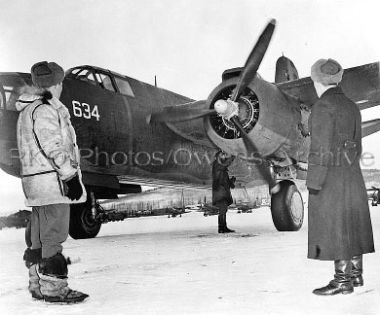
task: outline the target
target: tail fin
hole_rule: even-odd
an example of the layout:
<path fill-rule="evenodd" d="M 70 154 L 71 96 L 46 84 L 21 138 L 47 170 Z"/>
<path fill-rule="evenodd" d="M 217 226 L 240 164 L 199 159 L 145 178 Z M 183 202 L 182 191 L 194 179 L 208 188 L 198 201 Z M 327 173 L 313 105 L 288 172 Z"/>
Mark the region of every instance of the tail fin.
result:
<path fill-rule="evenodd" d="M 275 83 L 279 83 L 296 80 L 299 78 L 297 70 L 292 61 L 288 58 L 284 56 L 280 56 L 282 57 L 279 57 L 276 63 Z"/>

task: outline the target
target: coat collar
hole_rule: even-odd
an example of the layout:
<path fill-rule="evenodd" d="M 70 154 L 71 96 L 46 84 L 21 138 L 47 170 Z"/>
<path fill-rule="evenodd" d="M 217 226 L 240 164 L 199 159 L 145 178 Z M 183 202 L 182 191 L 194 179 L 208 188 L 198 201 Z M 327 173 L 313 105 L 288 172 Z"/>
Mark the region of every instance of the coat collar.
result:
<path fill-rule="evenodd" d="M 24 110 L 25 108 L 33 103 L 37 100 L 42 100 L 42 95 L 23 93 L 18 99 L 15 105 L 17 110 L 20 111 Z M 55 110 L 59 111 L 66 117 L 70 118 L 70 115 L 68 110 L 64 104 L 58 99 L 55 97 L 51 98 L 53 99 L 48 100 L 48 102 Z"/>
<path fill-rule="evenodd" d="M 15 106 L 18 111 L 22 111 L 23 110 L 28 106 L 35 102 L 37 100 L 41 98 L 40 96 L 31 94 L 22 94 L 18 99 L 15 104 Z"/>
<path fill-rule="evenodd" d="M 320 98 L 322 98 L 329 95 L 338 94 L 343 94 L 343 92 L 340 86 L 336 86 L 336 87 L 331 88 L 327 90 L 322 94 Z"/>

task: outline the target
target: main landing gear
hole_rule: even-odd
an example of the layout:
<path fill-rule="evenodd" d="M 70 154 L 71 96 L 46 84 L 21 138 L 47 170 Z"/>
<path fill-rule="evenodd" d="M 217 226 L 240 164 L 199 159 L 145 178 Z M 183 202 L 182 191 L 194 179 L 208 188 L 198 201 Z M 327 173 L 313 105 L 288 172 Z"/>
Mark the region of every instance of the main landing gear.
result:
<path fill-rule="evenodd" d="M 72 238 L 77 239 L 81 239 L 94 238 L 98 234 L 102 224 L 101 220 L 97 219 L 96 214 L 96 207 L 98 207 L 93 192 L 92 194 L 88 189 L 87 194 L 87 199 L 85 203 L 75 204 L 71 204 L 70 209 L 70 222 L 69 233 Z"/>

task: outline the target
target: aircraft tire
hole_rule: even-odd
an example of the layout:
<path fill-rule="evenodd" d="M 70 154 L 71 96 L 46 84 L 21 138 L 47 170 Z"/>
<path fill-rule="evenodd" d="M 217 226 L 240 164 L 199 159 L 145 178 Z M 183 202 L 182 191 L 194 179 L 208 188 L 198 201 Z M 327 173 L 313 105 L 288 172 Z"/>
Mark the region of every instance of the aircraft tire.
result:
<path fill-rule="evenodd" d="M 71 204 L 70 209 L 70 221 L 69 232 L 70 236 L 74 239 L 81 239 L 94 238 L 99 233 L 101 226 L 101 222 L 96 221 L 92 218 L 91 209 L 91 201 L 88 199 L 85 203 L 75 204 Z"/>
<path fill-rule="evenodd" d="M 280 182 L 280 190 L 277 194 L 273 194 L 271 200 L 271 211 L 273 222 L 275 226 L 278 231 L 298 231 L 301 227 L 303 223 L 304 213 L 304 206 L 302 196 L 293 182 L 288 180 Z"/>

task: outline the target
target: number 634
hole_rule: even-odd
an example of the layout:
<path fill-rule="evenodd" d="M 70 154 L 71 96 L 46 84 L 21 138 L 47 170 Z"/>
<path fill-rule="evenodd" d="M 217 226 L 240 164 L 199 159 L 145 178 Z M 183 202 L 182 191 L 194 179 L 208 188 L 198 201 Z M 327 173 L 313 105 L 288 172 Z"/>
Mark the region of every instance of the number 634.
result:
<path fill-rule="evenodd" d="M 82 117 L 86 119 L 91 119 L 93 116 L 98 122 L 100 119 L 100 117 L 97 105 L 92 106 L 86 103 L 81 103 L 78 101 L 73 100 L 72 103 L 72 107 L 74 116 L 78 117 Z"/>

